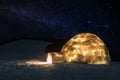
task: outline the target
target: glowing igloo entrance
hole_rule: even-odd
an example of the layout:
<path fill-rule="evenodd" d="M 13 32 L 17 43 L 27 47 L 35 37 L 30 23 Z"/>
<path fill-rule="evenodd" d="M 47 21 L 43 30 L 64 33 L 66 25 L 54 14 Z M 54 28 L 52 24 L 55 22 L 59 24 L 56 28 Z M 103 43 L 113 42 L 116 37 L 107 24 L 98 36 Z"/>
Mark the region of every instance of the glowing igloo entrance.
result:
<path fill-rule="evenodd" d="M 81 62 L 91 64 L 109 64 L 110 62 L 110 58 L 108 50 L 106 46 L 102 40 L 97 36 L 95 34 L 87 33 L 80 33 L 82 34 L 78 34 L 73 37 L 65 44 L 61 50 L 61 53 L 65 54 L 64 55 L 65 60 L 68 62 Z"/>

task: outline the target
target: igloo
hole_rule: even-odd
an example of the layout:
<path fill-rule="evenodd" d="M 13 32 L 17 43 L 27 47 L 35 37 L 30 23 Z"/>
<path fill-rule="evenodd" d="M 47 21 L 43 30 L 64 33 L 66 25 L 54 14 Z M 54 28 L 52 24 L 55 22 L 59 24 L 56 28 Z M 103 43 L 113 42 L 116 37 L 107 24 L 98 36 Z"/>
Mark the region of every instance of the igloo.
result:
<path fill-rule="evenodd" d="M 63 52 L 64 57 L 67 62 L 79 62 L 91 64 L 109 64 L 110 62 L 110 58 L 108 49 L 105 44 L 97 35 L 90 33 L 82 33 L 78 34 L 74 36 L 66 43 L 65 44 L 62 48 L 61 51 L 62 54 Z"/>

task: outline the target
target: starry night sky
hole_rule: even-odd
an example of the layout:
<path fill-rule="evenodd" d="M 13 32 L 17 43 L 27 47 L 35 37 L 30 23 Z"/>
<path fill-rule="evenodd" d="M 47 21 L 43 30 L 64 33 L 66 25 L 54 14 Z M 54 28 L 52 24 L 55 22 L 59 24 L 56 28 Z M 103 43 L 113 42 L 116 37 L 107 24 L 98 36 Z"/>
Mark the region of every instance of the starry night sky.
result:
<path fill-rule="evenodd" d="M 5 42 L 3 41 L 10 40 L 24 38 L 51 38 L 64 39 L 68 39 L 75 35 L 75 34 L 85 32 L 89 32 L 93 33 L 97 35 L 106 43 L 109 48 L 119 49 L 120 48 L 119 44 L 120 38 L 119 40 L 120 28 L 120 20 L 119 3 L 118 1 L 120 0 L 0 0 L 0 42 Z"/>

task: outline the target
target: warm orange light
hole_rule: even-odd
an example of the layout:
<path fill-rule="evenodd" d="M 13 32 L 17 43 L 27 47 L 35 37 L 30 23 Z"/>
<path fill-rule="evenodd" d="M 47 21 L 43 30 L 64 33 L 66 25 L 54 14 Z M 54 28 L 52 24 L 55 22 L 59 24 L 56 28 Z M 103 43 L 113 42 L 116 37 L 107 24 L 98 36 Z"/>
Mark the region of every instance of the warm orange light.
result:
<path fill-rule="evenodd" d="M 46 60 L 46 62 L 44 62 L 37 60 L 31 60 L 26 62 L 26 64 L 31 65 L 41 65 L 52 64 L 52 57 L 50 53 L 48 53 Z"/>
<path fill-rule="evenodd" d="M 52 63 L 61 63 L 65 61 L 63 54 L 59 52 L 49 52 L 52 56 Z"/>
<path fill-rule="evenodd" d="M 80 33 L 82 34 L 78 34 L 73 37 L 65 44 L 61 50 L 61 53 L 65 54 L 64 55 L 65 60 L 68 62 L 81 62 L 91 64 L 109 64 L 110 62 L 110 58 L 108 50 L 105 44 L 104 43 L 97 35 L 89 33 Z"/>
<path fill-rule="evenodd" d="M 80 33 L 82 34 L 78 34 L 71 38 L 63 47 L 60 52 L 52 52 L 48 53 L 47 57 L 45 62 L 37 60 L 35 60 L 27 61 L 26 64 L 31 65 L 43 65 L 57 63 L 61 63 L 65 61 L 70 62 L 79 62 L 91 64 L 108 64 L 110 63 L 110 59 L 109 52 L 106 45 L 105 44 L 97 35 L 89 33 Z"/>
<path fill-rule="evenodd" d="M 52 64 L 52 57 L 50 53 L 48 53 L 47 58 L 46 60 L 48 64 Z"/>

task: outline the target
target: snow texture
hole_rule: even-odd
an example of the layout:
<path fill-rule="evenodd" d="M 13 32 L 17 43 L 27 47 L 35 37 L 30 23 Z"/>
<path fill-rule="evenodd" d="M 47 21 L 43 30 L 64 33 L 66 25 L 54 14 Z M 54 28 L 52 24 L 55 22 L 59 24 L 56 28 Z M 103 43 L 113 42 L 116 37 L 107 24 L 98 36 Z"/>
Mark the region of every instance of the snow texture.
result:
<path fill-rule="evenodd" d="M 24 57 L 26 56 L 30 57 L 32 59 L 29 55 L 29 53 L 33 53 L 37 50 L 39 53 L 42 52 L 44 52 L 45 47 L 49 44 L 49 42 L 39 41 L 35 41 L 21 40 L 23 41 L 18 41 L 3 45 L 0 46 L 0 54 L 6 53 L 10 55 L 10 54 L 17 53 L 15 54 L 21 53 L 20 56 L 24 58 L 22 60 L 18 60 L 17 58 L 9 60 L 7 59 L 0 59 L 0 80 L 120 80 L 120 62 L 111 62 L 111 64 L 109 65 L 92 65 L 88 64 L 74 63 L 67 63 L 55 64 L 52 66 L 29 66 L 25 64 L 25 61 L 28 60 Z M 11 56 L 7 56 L 7 55 L 5 56 L 0 56 L 3 57 L 7 57 L 9 58 Z M 40 58 L 42 57 L 40 53 L 39 55 L 39 59 Z M 35 56 L 34 58 L 36 58 Z M 28 55 L 25 55 L 26 54 Z"/>

